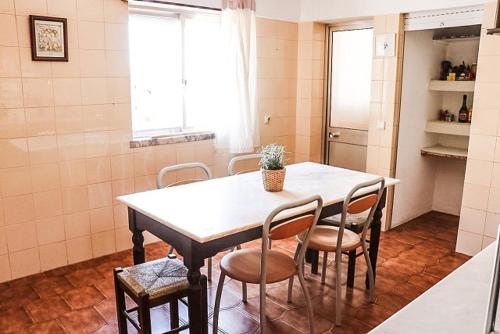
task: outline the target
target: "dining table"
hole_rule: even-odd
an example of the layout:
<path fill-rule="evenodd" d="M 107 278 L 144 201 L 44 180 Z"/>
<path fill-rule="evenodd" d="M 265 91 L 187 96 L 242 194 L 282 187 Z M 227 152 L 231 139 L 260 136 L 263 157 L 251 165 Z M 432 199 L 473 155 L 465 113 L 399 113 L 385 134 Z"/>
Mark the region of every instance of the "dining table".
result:
<path fill-rule="evenodd" d="M 205 260 L 220 252 L 262 237 L 262 226 L 269 213 L 278 206 L 303 199 L 312 195 L 320 195 L 324 201 L 320 219 L 341 213 L 344 200 L 351 189 L 357 184 L 377 178 L 377 175 L 310 162 L 302 162 L 286 166 L 286 174 L 284 188 L 279 192 L 268 192 L 264 190 L 260 171 L 224 177 L 172 187 L 119 196 L 117 199 L 128 207 L 129 228 L 132 234 L 134 264 L 145 263 L 144 239 L 143 232 L 148 232 L 172 246 L 181 255 L 188 272 L 187 276 L 190 286 L 188 297 L 188 313 L 191 333 L 208 333 L 207 277 L 200 272 Z M 375 272 L 381 228 L 382 211 L 386 204 L 387 188 L 400 182 L 393 178 L 385 178 L 385 189 L 374 215 L 370 235 L 369 254 Z M 273 224 L 277 224 L 293 217 L 314 210 L 312 205 L 286 211 L 277 216 Z M 356 193 L 356 197 L 377 191 L 375 186 Z M 317 268 L 318 256 L 317 252 L 309 252 L 309 258 Z"/>

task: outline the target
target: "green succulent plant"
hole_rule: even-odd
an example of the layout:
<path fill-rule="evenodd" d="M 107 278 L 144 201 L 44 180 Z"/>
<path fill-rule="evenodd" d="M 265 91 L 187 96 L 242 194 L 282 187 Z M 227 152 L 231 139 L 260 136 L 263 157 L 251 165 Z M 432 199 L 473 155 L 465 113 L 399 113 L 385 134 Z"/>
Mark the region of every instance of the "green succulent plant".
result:
<path fill-rule="evenodd" d="M 284 163 L 285 147 L 281 145 L 273 144 L 269 144 L 271 145 L 264 146 L 261 151 L 262 156 L 260 161 L 260 165 L 262 169 L 267 170 L 279 170 L 284 168 Z"/>

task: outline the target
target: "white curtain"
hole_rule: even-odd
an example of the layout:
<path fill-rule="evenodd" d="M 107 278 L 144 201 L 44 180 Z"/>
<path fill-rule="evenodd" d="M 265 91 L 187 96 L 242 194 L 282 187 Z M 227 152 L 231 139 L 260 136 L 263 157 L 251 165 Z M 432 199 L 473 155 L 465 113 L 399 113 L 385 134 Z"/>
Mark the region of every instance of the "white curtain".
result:
<path fill-rule="evenodd" d="M 216 131 L 216 144 L 218 149 L 226 150 L 230 153 L 238 153 L 253 152 L 255 147 L 260 146 L 256 105 L 256 76 L 257 68 L 256 33 L 255 0 L 224 0 L 221 17 L 222 61 L 221 74 L 224 82 L 221 100 L 221 107 L 220 114 L 217 118 Z"/>

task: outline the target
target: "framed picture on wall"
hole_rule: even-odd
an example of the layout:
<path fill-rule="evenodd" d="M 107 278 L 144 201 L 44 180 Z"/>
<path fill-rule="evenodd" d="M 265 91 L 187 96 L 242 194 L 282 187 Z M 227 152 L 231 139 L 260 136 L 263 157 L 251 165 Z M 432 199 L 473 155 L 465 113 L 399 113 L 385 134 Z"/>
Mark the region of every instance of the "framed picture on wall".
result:
<path fill-rule="evenodd" d="M 30 32 L 32 61 L 68 61 L 67 22 L 67 18 L 60 18 L 30 15 Z"/>

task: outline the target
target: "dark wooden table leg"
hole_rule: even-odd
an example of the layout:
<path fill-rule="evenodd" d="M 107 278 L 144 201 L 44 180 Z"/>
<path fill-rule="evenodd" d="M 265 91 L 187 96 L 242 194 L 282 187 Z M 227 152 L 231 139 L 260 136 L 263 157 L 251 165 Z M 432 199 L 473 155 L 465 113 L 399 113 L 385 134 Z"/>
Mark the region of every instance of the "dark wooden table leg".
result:
<path fill-rule="evenodd" d="M 133 256 L 134 264 L 139 264 L 145 262 L 145 255 L 144 244 L 143 230 L 138 229 L 136 222 L 135 210 L 128 208 L 129 225 L 129 229 L 133 232 L 132 238 L 133 246 Z"/>
<path fill-rule="evenodd" d="M 201 274 L 199 268 L 195 269 L 190 269 L 188 272 L 188 279 L 190 283 L 189 304 L 189 314 L 190 334 L 208 334 L 208 314 L 207 291 L 207 277 Z"/>
<path fill-rule="evenodd" d="M 349 288 L 353 288 L 354 286 L 355 271 L 356 259 L 356 250 L 353 250 L 348 253 L 348 264 L 347 283 L 347 287 Z"/>
<path fill-rule="evenodd" d="M 319 252 L 311 249 L 307 249 L 306 253 L 305 258 L 306 263 L 310 263 L 311 265 L 311 273 L 316 274 L 318 274 L 319 270 L 318 271 L 319 265 Z"/>
<path fill-rule="evenodd" d="M 380 239 L 381 227 L 382 210 L 385 205 L 385 192 L 374 214 L 373 221 L 371 227 L 370 235 L 369 254 L 373 270 L 374 275 L 374 279 L 376 278 L 376 274 L 378 251 Z M 367 275 L 365 280 L 365 284 L 368 289 L 369 286 L 369 280 Z"/>

